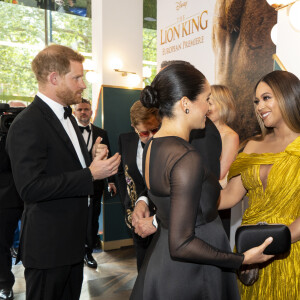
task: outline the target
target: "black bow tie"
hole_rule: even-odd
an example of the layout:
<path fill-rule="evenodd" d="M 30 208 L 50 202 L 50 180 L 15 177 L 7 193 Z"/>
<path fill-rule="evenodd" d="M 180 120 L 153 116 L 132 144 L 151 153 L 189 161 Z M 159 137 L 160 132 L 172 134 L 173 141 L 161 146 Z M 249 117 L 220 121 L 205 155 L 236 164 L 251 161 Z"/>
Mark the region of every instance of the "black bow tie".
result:
<path fill-rule="evenodd" d="M 65 107 L 64 108 L 64 119 L 66 119 L 66 118 L 71 116 L 72 114 L 72 108 L 69 106 Z"/>
<path fill-rule="evenodd" d="M 89 126 L 84 126 L 86 127 L 83 126 L 79 126 L 79 128 L 82 134 L 85 129 L 87 132 L 91 132 L 91 130 Z"/>
<path fill-rule="evenodd" d="M 141 142 L 142 147 L 144 150 L 145 144 L 145 143 Z"/>

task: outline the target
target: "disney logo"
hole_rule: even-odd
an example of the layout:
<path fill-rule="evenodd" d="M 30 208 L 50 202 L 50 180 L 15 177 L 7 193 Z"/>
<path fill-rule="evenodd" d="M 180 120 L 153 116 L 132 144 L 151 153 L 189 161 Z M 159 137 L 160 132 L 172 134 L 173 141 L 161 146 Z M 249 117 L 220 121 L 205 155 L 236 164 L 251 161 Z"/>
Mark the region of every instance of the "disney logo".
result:
<path fill-rule="evenodd" d="M 187 5 L 187 1 L 180 1 L 176 2 L 176 10 L 178 10 L 182 8 L 183 7 L 185 7 L 186 9 Z"/>

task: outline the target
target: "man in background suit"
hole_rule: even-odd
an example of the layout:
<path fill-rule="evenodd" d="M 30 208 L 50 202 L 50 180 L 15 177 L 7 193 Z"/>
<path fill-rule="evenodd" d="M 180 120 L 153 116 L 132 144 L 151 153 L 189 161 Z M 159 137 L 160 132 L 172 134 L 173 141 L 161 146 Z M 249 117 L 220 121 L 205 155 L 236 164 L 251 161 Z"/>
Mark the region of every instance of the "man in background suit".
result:
<path fill-rule="evenodd" d="M 79 299 L 83 277 L 83 258 L 85 253 L 86 231 L 89 200 L 89 195 L 93 195 L 93 181 L 115 175 L 121 158 L 117 153 L 109 159 L 104 159 L 107 155 L 107 149 L 97 141 L 94 150 L 94 159 L 92 163 L 84 141 L 75 119 L 72 115 L 70 105 L 81 102 L 81 95 L 86 86 L 83 80 L 83 56 L 67 47 L 59 45 L 50 45 L 38 53 L 32 62 L 32 68 L 38 82 L 38 92 L 33 102 L 14 119 L 7 136 L 6 148 L 9 155 L 16 188 L 24 203 L 19 251 L 18 255 L 21 259 L 25 268 L 26 292 L 26 298 L 32 300 L 40 300 Z"/>
<path fill-rule="evenodd" d="M 216 177 L 219 181 L 220 175 L 220 160 L 222 149 L 222 142 L 219 131 L 211 120 L 207 117 L 205 128 L 198 130 L 192 130 L 190 134 L 190 143 L 198 150 L 201 155 L 203 159 L 204 164 L 208 170 L 210 170 Z M 220 210 L 219 213 L 222 223 L 228 238 L 230 238 L 230 224 L 231 212 L 230 208 L 225 210 Z"/>
<path fill-rule="evenodd" d="M 12 259 L 10 249 L 12 246 L 14 237 L 14 233 L 18 226 L 18 222 L 21 218 L 23 209 L 23 203 L 16 189 L 14 182 L 9 158 L 5 150 L 6 134 L 8 133 L 0 131 L 0 204 L 0 299 L 13 299 L 13 292 L 12 288 L 14 284 L 15 280 L 13 273 L 11 272 L 12 264 Z M 20 102 L 11 102 L 9 107 L 24 107 L 25 105 Z"/>
<path fill-rule="evenodd" d="M 222 147 L 222 143 L 221 138 L 219 132 L 213 122 L 207 117 L 204 129 L 195 129 L 191 131 L 189 141 L 200 153 L 204 163 L 207 169 L 212 173 L 213 173 L 217 180 L 219 180 L 220 174 L 220 159 Z"/>
<path fill-rule="evenodd" d="M 91 198 L 91 204 L 89 210 L 89 223 L 87 235 L 88 235 L 88 240 L 91 240 L 92 247 L 86 246 L 86 253 L 84 257 L 84 261 L 87 266 L 91 268 L 97 268 L 97 263 L 92 255 L 93 249 L 94 248 L 100 247 L 100 240 L 98 235 L 99 223 L 99 217 L 101 210 L 101 197 L 102 197 L 105 185 L 105 180 L 94 180 L 94 194 Z M 82 99 L 81 103 L 75 105 L 74 114 L 86 144 L 91 157 L 92 157 L 92 147 L 98 137 L 101 137 L 101 144 L 107 145 L 109 152 L 108 157 L 110 157 L 110 149 L 108 137 L 106 131 L 94 125 L 90 122 L 93 112 L 91 108 L 91 104 L 87 99 Z M 116 187 L 114 182 L 115 180 L 113 176 L 108 179 L 108 188 L 112 195 L 116 195 Z"/>
<path fill-rule="evenodd" d="M 132 106 L 130 110 L 131 126 L 134 128 L 135 132 L 124 133 L 119 136 L 119 152 L 122 157 L 118 172 L 118 179 L 120 196 L 125 210 L 125 222 L 132 231 L 133 235 L 133 239 L 136 251 L 137 261 L 137 268 L 140 269 L 148 246 L 152 238 L 150 237 L 144 239 L 134 233 L 132 225 L 132 213 L 135 207 L 139 194 L 145 190 L 145 185 L 142 172 L 142 158 L 143 148 L 146 142 L 158 131 L 160 124 L 160 120 L 158 116 L 158 110 L 154 108 L 149 109 L 143 106 L 140 101 L 136 101 Z M 153 215 L 154 208 L 150 203 L 150 211 Z M 145 196 L 144 200 L 148 201 Z"/>

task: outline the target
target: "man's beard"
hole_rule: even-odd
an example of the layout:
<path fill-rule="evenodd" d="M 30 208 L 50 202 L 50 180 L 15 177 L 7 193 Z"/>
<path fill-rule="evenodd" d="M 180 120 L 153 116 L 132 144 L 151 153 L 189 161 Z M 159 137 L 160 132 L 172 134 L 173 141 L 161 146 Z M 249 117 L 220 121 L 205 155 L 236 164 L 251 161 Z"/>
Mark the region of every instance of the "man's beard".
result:
<path fill-rule="evenodd" d="M 89 116 L 84 116 L 86 117 L 82 117 L 80 118 L 79 116 L 78 120 L 84 124 L 88 124 L 90 120 L 91 119 L 87 117 Z"/>
<path fill-rule="evenodd" d="M 56 95 L 64 104 L 68 106 L 71 105 L 81 103 L 82 100 L 81 93 L 74 92 L 68 88 L 67 89 L 66 87 L 56 91 Z"/>

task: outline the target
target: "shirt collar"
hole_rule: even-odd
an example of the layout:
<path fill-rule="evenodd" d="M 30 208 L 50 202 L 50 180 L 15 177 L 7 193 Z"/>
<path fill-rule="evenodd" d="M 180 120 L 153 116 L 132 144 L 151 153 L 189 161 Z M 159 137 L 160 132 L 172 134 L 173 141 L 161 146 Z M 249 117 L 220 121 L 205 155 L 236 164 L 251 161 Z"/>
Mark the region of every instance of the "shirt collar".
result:
<path fill-rule="evenodd" d="M 90 123 L 87 125 L 86 126 L 80 123 L 76 117 L 76 121 L 78 125 L 79 126 L 84 127 L 89 126 L 90 130 L 91 128 L 91 123 Z"/>
<path fill-rule="evenodd" d="M 60 120 L 64 119 L 64 106 L 58 103 L 46 96 L 42 93 L 38 91 L 37 94 L 37 96 L 49 106 L 53 111 L 58 118 Z"/>

